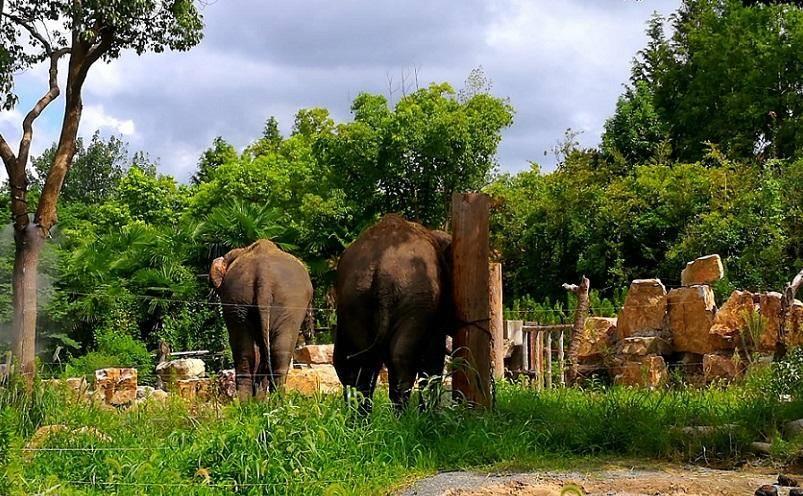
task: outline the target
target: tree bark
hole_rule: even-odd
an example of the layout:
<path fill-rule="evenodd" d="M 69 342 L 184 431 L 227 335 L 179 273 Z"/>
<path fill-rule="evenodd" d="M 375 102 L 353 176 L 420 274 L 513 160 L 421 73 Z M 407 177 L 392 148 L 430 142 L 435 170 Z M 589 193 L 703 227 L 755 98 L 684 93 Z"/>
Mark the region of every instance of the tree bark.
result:
<path fill-rule="evenodd" d="M 35 345 L 37 310 L 37 273 L 39 257 L 44 240 L 41 232 L 34 224 L 29 224 L 22 230 L 15 231 L 15 257 L 13 277 L 13 287 L 14 323 L 12 331 L 12 353 L 18 362 L 20 368 L 19 372 L 29 381 L 33 378 L 35 371 Z"/>

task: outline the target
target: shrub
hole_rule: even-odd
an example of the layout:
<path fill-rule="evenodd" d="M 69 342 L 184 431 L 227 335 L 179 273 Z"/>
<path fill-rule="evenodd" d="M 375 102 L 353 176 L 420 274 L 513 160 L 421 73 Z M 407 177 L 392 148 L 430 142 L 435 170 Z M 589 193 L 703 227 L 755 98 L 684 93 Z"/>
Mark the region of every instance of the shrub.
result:
<path fill-rule="evenodd" d="M 91 378 L 97 369 L 113 367 L 132 367 L 137 368 L 139 377 L 146 380 L 151 376 L 153 369 L 153 359 L 142 342 L 128 335 L 117 334 L 107 330 L 97 334 L 97 349 L 83 356 L 71 359 L 66 368 L 65 372 L 66 376 L 78 376 L 82 375 Z"/>

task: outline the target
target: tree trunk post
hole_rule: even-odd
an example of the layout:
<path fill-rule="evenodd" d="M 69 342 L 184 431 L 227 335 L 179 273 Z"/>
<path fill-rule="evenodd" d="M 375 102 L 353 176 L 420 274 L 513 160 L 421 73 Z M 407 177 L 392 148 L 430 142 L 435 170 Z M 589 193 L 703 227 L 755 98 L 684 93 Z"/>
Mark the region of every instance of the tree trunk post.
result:
<path fill-rule="evenodd" d="M 803 269 L 785 286 L 781 301 L 779 325 L 779 334 L 778 338 L 779 345 L 776 351 L 776 358 L 782 358 L 786 353 L 786 325 L 790 311 L 794 305 L 796 294 L 803 282 Z"/>
<path fill-rule="evenodd" d="M 582 276 L 580 285 L 563 284 L 563 288 L 568 291 L 572 292 L 577 295 L 578 300 L 574 315 L 574 320 L 568 356 L 570 367 L 570 384 L 577 380 L 578 372 L 578 362 L 577 355 L 580 344 L 580 339 L 589 311 L 589 299 L 590 281 L 586 276 Z"/>
<path fill-rule="evenodd" d="M 502 263 L 491 263 L 489 267 L 489 272 L 490 276 L 489 283 L 490 329 L 492 341 L 493 376 L 495 380 L 502 380 L 504 377 L 504 357 L 505 353 L 504 344 L 504 324 L 502 286 Z"/>
<path fill-rule="evenodd" d="M 453 376 L 454 398 L 465 401 L 470 405 L 486 408 L 492 406 L 491 387 L 491 338 L 489 326 L 489 198 L 483 193 L 454 193 L 452 199 L 452 235 L 453 297 L 458 328 L 455 334 L 454 347 L 457 366 Z"/>
<path fill-rule="evenodd" d="M 552 369 L 552 333 L 548 331 L 545 334 L 546 341 L 545 346 L 546 363 L 545 370 L 546 388 L 551 389 L 553 384 Z"/>
<path fill-rule="evenodd" d="M 562 328 L 559 332 L 558 345 L 558 363 L 560 372 L 559 379 L 559 386 L 564 387 L 566 382 L 565 377 L 565 366 L 564 335 L 564 331 Z"/>

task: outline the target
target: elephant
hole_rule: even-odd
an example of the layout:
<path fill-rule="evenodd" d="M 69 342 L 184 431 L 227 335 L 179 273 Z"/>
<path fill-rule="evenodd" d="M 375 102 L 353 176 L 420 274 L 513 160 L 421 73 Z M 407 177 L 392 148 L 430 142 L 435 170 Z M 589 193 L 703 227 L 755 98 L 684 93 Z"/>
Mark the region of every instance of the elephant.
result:
<path fill-rule="evenodd" d="M 334 342 L 334 365 L 348 402 L 352 388 L 362 394 L 359 409 L 365 413 L 370 412 L 378 373 L 384 364 L 388 369 L 389 397 L 398 411 L 405 407 L 417 378 L 438 377 L 442 375 L 446 352 L 446 337 L 454 332 L 451 286 L 451 237 L 443 231 L 431 230 L 394 214 L 389 214 L 361 234 L 343 253 L 338 263 L 335 289 L 337 321 Z"/>
<path fill-rule="evenodd" d="M 274 391 L 284 385 L 301 327 L 309 314 L 313 290 L 308 272 L 302 262 L 293 256 L 283 251 L 271 241 L 262 239 L 244 248 L 235 249 L 213 261 L 210 270 L 210 280 L 221 300 L 235 366 L 237 393 L 240 399 L 265 396 L 266 390 Z"/>

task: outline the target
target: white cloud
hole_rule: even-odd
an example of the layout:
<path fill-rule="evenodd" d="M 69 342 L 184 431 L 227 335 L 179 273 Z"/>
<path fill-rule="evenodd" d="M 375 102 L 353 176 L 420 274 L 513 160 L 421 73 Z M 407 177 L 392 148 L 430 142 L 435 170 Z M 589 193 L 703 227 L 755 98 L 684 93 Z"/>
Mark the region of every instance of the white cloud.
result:
<path fill-rule="evenodd" d="M 126 137 L 130 137 L 136 135 L 136 127 L 134 121 L 130 119 L 122 120 L 110 115 L 105 112 L 103 105 L 88 105 L 84 107 L 82 118 L 82 128 L 90 133 L 99 130 L 109 129 Z"/>

